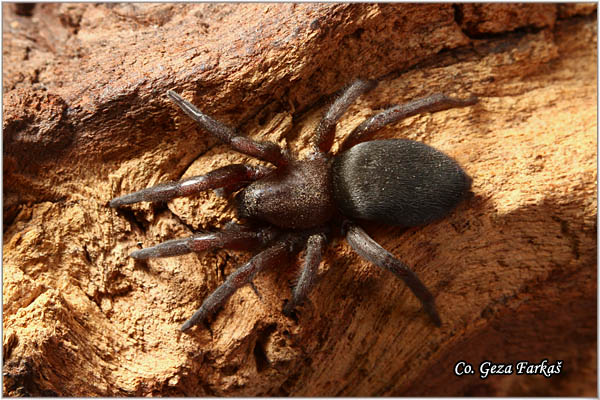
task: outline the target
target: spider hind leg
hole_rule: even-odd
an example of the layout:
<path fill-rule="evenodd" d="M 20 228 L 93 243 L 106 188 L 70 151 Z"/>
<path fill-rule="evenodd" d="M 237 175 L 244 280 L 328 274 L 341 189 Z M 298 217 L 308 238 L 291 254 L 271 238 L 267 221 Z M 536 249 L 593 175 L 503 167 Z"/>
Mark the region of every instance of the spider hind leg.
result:
<path fill-rule="evenodd" d="M 361 95 L 373 89 L 378 83 L 373 80 L 364 80 L 358 79 L 344 89 L 340 96 L 332 103 L 322 118 L 317 127 L 315 133 L 315 137 L 313 145 L 314 149 L 317 153 L 328 153 L 333 145 L 336 123 L 355 100 Z"/>
<path fill-rule="evenodd" d="M 314 285 L 316 278 L 318 267 L 321 261 L 324 248 L 326 244 L 326 236 L 321 233 L 317 233 L 310 236 L 307 241 L 303 265 L 298 279 L 292 291 L 292 298 L 285 305 L 283 311 L 284 315 L 290 317 L 297 306 L 303 302 Z"/>
<path fill-rule="evenodd" d="M 361 228 L 355 224 L 346 222 L 346 239 L 352 248 L 361 256 L 367 260 L 380 267 L 390 271 L 399 278 L 403 280 L 408 287 L 419 300 L 435 325 L 440 326 L 441 320 L 437 311 L 433 295 L 419 279 L 414 272 L 409 269 L 406 265 L 395 257 L 376 242 Z"/>
<path fill-rule="evenodd" d="M 368 118 L 355 128 L 345 139 L 340 147 L 340 151 L 344 151 L 361 142 L 369 140 L 372 135 L 384 126 L 398 122 L 408 117 L 427 112 L 433 113 L 453 108 L 470 106 L 477 103 L 478 99 L 475 95 L 465 99 L 451 97 L 441 93 L 437 93 L 428 96 L 413 100 L 405 104 L 392 106 Z"/>

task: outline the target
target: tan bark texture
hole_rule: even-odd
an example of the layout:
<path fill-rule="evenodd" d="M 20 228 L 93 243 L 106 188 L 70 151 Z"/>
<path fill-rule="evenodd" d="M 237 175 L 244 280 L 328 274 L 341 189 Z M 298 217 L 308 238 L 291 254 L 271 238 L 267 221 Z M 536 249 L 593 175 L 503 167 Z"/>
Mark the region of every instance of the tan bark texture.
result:
<path fill-rule="evenodd" d="M 596 4 L 74 4 L 3 4 L 3 217 L 3 390 L 5 395 L 112 396 L 259 396 L 421 396 L 596 395 L 597 113 Z M 306 156 L 317 122 L 337 92 L 357 77 L 379 79 L 379 87 L 358 99 L 338 123 L 335 147 L 362 120 L 386 107 L 437 92 L 462 97 L 476 94 L 480 101 L 475 106 L 412 117 L 380 130 L 378 138 L 408 138 L 428 143 L 454 157 L 473 178 L 472 194 L 447 218 L 423 227 L 405 229 L 368 223 L 363 226 L 382 245 L 409 265 L 434 293 L 443 324 L 435 328 L 405 285 L 387 272 L 363 260 L 340 237 L 331 240 L 320 266 L 318 283 L 293 320 L 281 313 L 303 256 L 256 276 L 254 286 L 242 287 L 208 323 L 183 334 L 178 329 L 211 292 L 252 254 L 225 250 L 138 262 L 127 256 L 131 251 L 198 231 L 218 229 L 236 216 L 231 200 L 209 192 L 160 204 L 141 203 L 116 211 L 106 206 L 111 198 L 163 182 L 200 174 L 233 162 L 258 162 L 235 153 L 200 129 L 164 96 L 172 88 L 207 113 L 256 139 L 275 141 L 301 157 Z M 513 365 L 523 360 L 538 364 L 546 358 L 550 365 L 562 361 L 560 373 L 549 377 L 516 373 L 479 378 L 479 365 L 486 360 Z M 473 366 L 475 374 L 455 376 L 455 365 L 462 359 Z"/>

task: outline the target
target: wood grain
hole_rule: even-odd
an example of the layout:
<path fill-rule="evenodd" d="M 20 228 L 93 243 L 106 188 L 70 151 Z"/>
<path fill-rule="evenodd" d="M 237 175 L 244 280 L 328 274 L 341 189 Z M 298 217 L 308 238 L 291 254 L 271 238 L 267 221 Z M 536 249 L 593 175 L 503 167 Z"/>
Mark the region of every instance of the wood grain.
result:
<path fill-rule="evenodd" d="M 597 112 L 596 4 L 465 4 L 69 4 L 3 5 L 4 170 L 3 313 L 4 395 L 113 396 L 135 395 L 306 396 L 474 395 L 485 396 L 596 396 Z M 400 137 L 423 141 L 453 156 L 474 179 L 472 196 L 447 218 L 422 228 L 405 230 L 368 223 L 364 228 L 382 245 L 413 268 L 435 295 L 443 325 L 434 328 L 407 288 L 389 274 L 360 259 L 343 240 L 335 240 L 326 251 L 315 290 L 295 321 L 280 313 L 300 262 L 261 274 L 254 282 L 260 297 L 249 286 L 239 290 L 205 328 L 181 335 L 178 327 L 248 254 L 223 250 L 138 263 L 126 256 L 133 250 L 204 229 L 218 228 L 235 216 L 231 203 L 211 192 L 161 205 L 140 204 L 118 213 L 105 206 L 111 198 L 161 182 L 196 175 L 230 163 L 247 161 L 203 133 L 165 98 L 167 89 L 176 90 L 204 111 L 256 139 L 276 141 L 298 155 L 305 155 L 317 122 L 334 93 L 357 77 L 380 79 L 379 87 L 356 102 L 339 123 L 335 147 L 363 119 L 387 106 L 436 92 L 481 98 L 476 106 L 417 116 L 381 130 L 377 137 Z M 454 376 L 457 361 L 538 362 L 545 358 L 564 361 L 563 372 L 549 379 L 539 376 Z"/>

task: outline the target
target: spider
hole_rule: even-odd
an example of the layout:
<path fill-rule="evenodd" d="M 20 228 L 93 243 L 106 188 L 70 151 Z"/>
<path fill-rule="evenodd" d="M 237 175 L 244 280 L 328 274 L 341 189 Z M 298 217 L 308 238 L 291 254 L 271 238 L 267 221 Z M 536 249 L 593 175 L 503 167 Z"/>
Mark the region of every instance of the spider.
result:
<path fill-rule="evenodd" d="M 389 271 L 405 282 L 437 326 L 442 325 L 432 294 L 410 268 L 374 241 L 354 220 L 366 220 L 408 227 L 423 225 L 446 216 L 460 201 L 471 187 L 471 179 L 452 158 L 424 143 L 402 139 L 375 140 L 367 141 L 371 134 L 384 126 L 416 114 L 472 105 L 477 102 L 477 97 L 462 99 L 436 94 L 389 108 L 369 118 L 356 127 L 342 143 L 338 155 L 330 155 L 337 121 L 357 98 L 377 85 L 376 81 L 359 79 L 346 87 L 325 113 L 315 131 L 312 151 L 306 159 L 299 160 L 292 157 L 275 143 L 255 141 L 203 113 L 175 92 L 167 91 L 168 97 L 205 130 L 239 152 L 270 163 L 270 167 L 233 164 L 182 181 L 165 183 L 112 199 L 108 205 L 114 208 L 142 201 L 161 202 L 211 189 L 223 189 L 234 194 L 238 219 L 245 223 L 230 223 L 221 231 L 197 234 L 187 238 L 171 240 L 132 252 L 130 256 L 137 259 L 173 256 L 219 248 L 239 250 L 261 249 L 255 256 L 228 276 L 224 283 L 208 296 L 197 311 L 180 328 L 184 332 L 216 312 L 236 290 L 248 283 L 262 270 L 276 266 L 287 258 L 304 250 L 304 261 L 290 300 L 284 305 L 283 312 L 287 317 L 305 300 L 314 283 L 324 249 L 335 227 L 359 255 L 372 263 Z"/>

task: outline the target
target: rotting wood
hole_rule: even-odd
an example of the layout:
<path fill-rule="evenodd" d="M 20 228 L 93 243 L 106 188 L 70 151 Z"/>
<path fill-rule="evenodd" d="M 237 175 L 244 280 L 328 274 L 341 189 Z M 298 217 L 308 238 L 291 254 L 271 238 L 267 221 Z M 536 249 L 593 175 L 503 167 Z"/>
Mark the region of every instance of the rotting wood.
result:
<path fill-rule="evenodd" d="M 295 395 L 299 396 L 448 395 L 529 395 L 596 396 L 596 173 L 597 70 L 595 5 L 485 5 L 201 4 L 72 4 L 3 5 L 4 169 L 3 337 L 4 395 L 118 396 L 125 395 Z M 366 226 L 374 238 L 413 268 L 435 293 L 444 325 L 439 329 L 432 326 L 404 285 L 358 258 L 342 240 L 328 247 L 318 284 L 296 322 L 283 317 L 281 310 L 295 266 L 263 274 L 254 281 L 262 299 L 249 288 L 240 290 L 212 321 L 211 330 L 198 329 L 189 336 L 177 333 L 180 325 L 200 303 L 248 254 L 224 251 L 137 263 L 126 256 L 141 241 L 144 246 L 221 225 L 233 216 L 233 208 L 212 193 L 170 202 L 167 207 L 141 204 L 119 215 L 105 206 L 109 198 L 165 180 L 189 176 L 245 159 L 205 136 L 164 97 L 166 89 L 177 89 L 207 112 L 257 138 L 274 140 L 302 154 L 309 144 L 311 133 L 330 95 L 357 76 L 382 79 L 378 89 L 358 100 L 338 126 L 338 139 L 375 110 L 433 92 L 481 96 L 477 107 L 415 117 L 381 131 L 380 137 L 404 137 L 424 141 L 454 156 L 474 178 L 473 196 L 446 220 L 410 231 L 373 225 Z M 546 357 L 564 360 L 564 373 L 550 379 L 524 376 L 454 377 L 453 366 L 458 360 L 512 362 L 524 359 L 537 362 Z"/>

